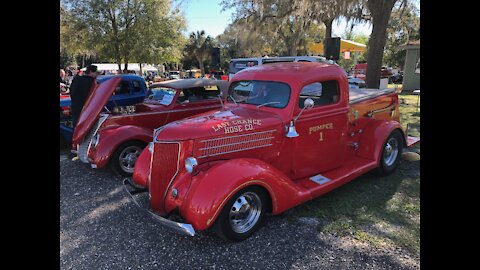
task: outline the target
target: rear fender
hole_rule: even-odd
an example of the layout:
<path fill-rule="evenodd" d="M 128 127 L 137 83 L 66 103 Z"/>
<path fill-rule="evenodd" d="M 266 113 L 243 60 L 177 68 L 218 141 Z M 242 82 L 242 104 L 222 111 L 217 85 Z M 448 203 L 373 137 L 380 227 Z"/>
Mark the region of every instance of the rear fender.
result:
<path fill-rule="evenodd" d="M 366 125 L 362 134 L 359 144 L 359 149 L 357 155 L 361 157 L 366 158 L 373 160 L 378 161 L 380 160 L 381 150 L 387 139 L 390 134 L 396 129 L 398 129 L 402 135 L 403 141 L 403 145 L 406 146 L 405 135 L 402 128 L 399 122 L 395 121 L 390 121 L 371 119 L 371 122 Z"/>
<path fill-rule="evenodd" d="M 225 161 L 214 165 L 208 169 L 200 172 L 192 178 L 191 186 L 179 210 L 182 217 L 194 226 L 195 229 L 202 230 L 212 226 L 222 209 L 230 198 L 238 191 L 248 186 L 258 186 L 262 187 L 267 191 L 271 201 L 272 208 L 272 214 L 277 214 L 297 205 L 300 204 L 308 191 L 294 184 L 294 182 L 281 171 L 260 160 L 251 158 L 239 158 Z"/>
<path fill-rule="evenodd" d="M 142 141 L 146 143 L 152 141 L 153 135 L 153 130 L 145 128 L 136 126 L 128 126 L 122 126 L 111 128 L 105 129 L 98 132 L 100 138 L 98 143 L 91 153 L 91 157 L 98 168 L 105 167 L 108 163 L 111 157 L 117 148 L 123 143 L 127 141 Z"/>

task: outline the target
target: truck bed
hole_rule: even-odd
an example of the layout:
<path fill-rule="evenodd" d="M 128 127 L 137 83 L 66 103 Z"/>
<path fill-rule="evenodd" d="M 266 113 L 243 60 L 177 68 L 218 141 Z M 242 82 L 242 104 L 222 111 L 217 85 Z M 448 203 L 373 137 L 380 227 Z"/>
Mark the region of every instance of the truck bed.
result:
<path fill-rule="evenodd" d="M 350 88 L 349 91 L 349 102 L 350 104 L 354 104 L 365 100 L 372 99 L 376 97 L 396 92 L 394 88 L 389 88 L 381 90 L 377 89 L 361 88 Z"/>

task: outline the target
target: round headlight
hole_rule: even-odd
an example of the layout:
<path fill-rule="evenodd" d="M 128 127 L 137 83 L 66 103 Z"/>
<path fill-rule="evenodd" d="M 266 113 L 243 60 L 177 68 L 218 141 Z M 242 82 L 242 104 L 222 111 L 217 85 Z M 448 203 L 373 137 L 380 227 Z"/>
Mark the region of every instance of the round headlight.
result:
<path fill-rule="evenodd" d="M 190 157 L 186 159 L 185 160 L 185 166 L 186 170 L 190 173 L 192 173 L 194 169 L 198 164 L 197 160 L 195 158 L 191 157 Z"/>

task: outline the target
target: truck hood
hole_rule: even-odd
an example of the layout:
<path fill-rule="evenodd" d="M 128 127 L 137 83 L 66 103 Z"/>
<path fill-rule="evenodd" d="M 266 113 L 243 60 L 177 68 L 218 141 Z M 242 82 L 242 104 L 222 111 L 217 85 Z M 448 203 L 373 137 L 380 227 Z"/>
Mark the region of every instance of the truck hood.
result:
<path fill-rule="evenodd" d="M 270 112 L 259 110 L 255 108 L 247 108 L 248 105 L 230 108 L 226 110 L 216 111 L 212 111 L 192 117 L 170 123 L 158 129 L 159 132 L 156 133 L 156 140 L 161 141 L 174 141 L 187 140 L 228 135 L 239 135 L 243 133 L 247 133 L 273 127 L 283 123 L 278 115 Z"/>
<path fill-rule="evenodd" d="M 88 98 L 83 108 L 78 120 L 77 125 L 74 130 L 72 141 L 74 145 L 79 144 L 82 140 L 88 133 L 91 128 L 95 123 L 100 113 L 113 93 L 113 92 L 119 84 L 122 78 L 119 77 L 115 77 L 104 82 L 100 84 L 93 90 L 91 94 Z"/>

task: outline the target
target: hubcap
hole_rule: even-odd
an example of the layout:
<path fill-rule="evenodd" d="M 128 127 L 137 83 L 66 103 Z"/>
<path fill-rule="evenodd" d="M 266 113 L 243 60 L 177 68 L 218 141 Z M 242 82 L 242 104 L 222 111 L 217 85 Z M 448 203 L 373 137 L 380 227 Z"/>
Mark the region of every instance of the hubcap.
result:
<path fill-rule="evenodd" d="M 142 150 L 140 147 L 136 146 L 128 146 L 120 153 L 119 158 L 119 163 L 122 170 L 128 173 L 133 173 L 135 163 Z"/>
<path fill-rule="evenodd" d="M 232 229 L 237 233 L 243 233 L 248 232 L 251 228 L 255 226 L 260 216 L 261 212 L 261 201 L 259 197 L 256 193 L 252 192 L 247 192 L 237 197 L 237 198 L 232 206 L 229 214 L 230 222 Z"/>
<path fill-rule="evenodd" d="M 393 137 L 389 139 L 385 146 L 384 151 L 384 159 L 383 157 L 384 163 L 388 166 L 389 166 L 393 165 L 398 155 L 398 150 L 399 152 L 398 145 L 398 141 L 394 138 Z"/>

